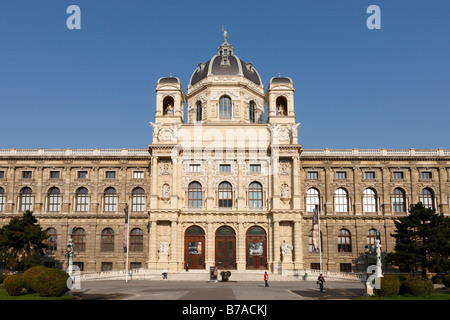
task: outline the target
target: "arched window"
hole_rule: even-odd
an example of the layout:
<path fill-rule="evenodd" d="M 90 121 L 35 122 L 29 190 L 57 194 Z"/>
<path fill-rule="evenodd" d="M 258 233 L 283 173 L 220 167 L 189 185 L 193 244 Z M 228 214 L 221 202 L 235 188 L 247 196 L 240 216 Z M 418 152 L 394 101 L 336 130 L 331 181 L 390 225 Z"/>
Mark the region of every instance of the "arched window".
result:
<path fill-rule="evenodd" d="M 52 187 L 48 192 L 48 211 L 51 212 L 59 212 L 60 210 L 61 201 L 61 197 L 59 188 L 55 187 Z"/>
<path fill-rule="evenodd" d="M 188 187 L 188 198 L 189 208 L 201 208 L 202 206 L 202 186 L 200 183 L 196 182 L 191 182 Z"/>
<path fill-rule="evenodd" d="M 135 212 L 141 212 L 145 211 L 145 193 L 143 189 L 139 187 L 136 188 L 132 190 L 132 211 Z"/>
<path fill-rule="evenodd" d="M 55 228 L 49 228 L 46 230 L 46 234 L 50 237 L 45 240 L 44 241 L 45 247 L 45 251 L 48 252 L 56 252 L 57 250 L 57 232 Z"/>
<path fill-rule="evenodd" d="M 226 182 L 222 182 L 219 186 L 218 191 L 218 195 L 219 207 L 227 207 L 231 208 L 232 206 L 233 195 L 232 192 L 232 187 L 230 183 Z"/>
<path fill-rule="evenodd" d="M 376 230 L 372 228 L 367 232 L 366 239 L 366 247 L 370 252 L 374 253 L 376 249 Z"/>
<path fill-rule="evenodd" d="M 102 231 L 101 238 L 101 251 L 104 252 L 113 252 L 114 250 L 114 231 L 110 228 L 106 228 Z"/>
<path fill-rule="evenodd" d="M 117 210 L 117 193 L 115 189 L 111 187 L 105 189 L 104 198 L 104 211 L 107 212 L 116 212 Z"/>
<path fill-rule="evenodd" d="M 311 188 L 307 190 L 306 199 L 306 206 L 307 212 L 313 212 L 316 205 L 319 205 L 319 195 L 320 197 L 319 191 L 315 188 Z"/>
<path fill-rule="evenodd" d="M 376 194 L 375 190 L 371 189 L 372 188 L 368 188 L 364 190 L 363 199 L 363 204 L 364 212 L 369 213 L 373 213 L 377 211 L 376 200 Z"/>
<path fill-rule="evenodd" d="M 227 96 L 222 96 L 219 101 L 219 118 L 222 119 L 231 119 L 232 117 L 232 105 L 231 98 Z"/>
<path fill-rule="evenodd" d="M 249 106 L 249 119 L 250 123 L 256 123 L 256 110 L 255 103 L 254 101 L 250 101 Z"/>
<path fill-rule="evenodd" d="M 0 212 L 5 210 L 5 194 L 4 189 L 0 187 Z"/>
<path fill-rule="evenodd" d="M 263 190 L 262 185 L 258 182 L 253 182 L 249 185 L 248 194 L 249 204 L 249 208 L 262 208 L 263 206 Z"/>
<path fill-rule="evenodd" d="M 203 119 L 203 109 L 202 104 L 199 100 L 197 103 L 196 116 L 196 118 L 197 122 L 201 122 Z"/>
<path fill-rule="evenodd" d="M 33 211 L 33 196 L 31 188 L 27 187 L 25 187 L 20 191 L 20 195 L 21 211 L 23 212 L 28 211 L 26 210 Z"/>
<path fill-rule="evenodd" d="M 143 252 L 143 232 L 142 230 L 138 228 L 134 228 L 130 233 L 130 252 Z"/>
<path fill-rule="evenodd" d="M 82 252 L 86 251 L 86 233 L 84 229 L 80 228 L 76 228 L 73 232 L 73 248 L 74 252 Z"/>
<path fill-rule="evenodd" d="M 395 188 L 392 195 L 392 202 L 393 212 L 405 212 L 406 210 L 406 199 L 405 192 L 401 189 L 399 188 Z"/>
<path fill-rule="evenodd" d="M 346 190 L 342 188 L 338 188 L 335 193 L 335 212 L 348 212 L 348 195 Z"/>
<path fill-rule="evenodd" d="M 434 192 L 429 188 L 425 188 L 421 190 L 420 201 L 424 206 L 425 208 L 434 209 L 435 209 L 434 200 Z"/>
<path fill-rule="evenodd" d="M 340 229 L 338 233 L 338 252 L 350 252 L 352 251 L 351 242 L 351 236 L 350 232 L 346 229 Z"/>
<path fill-rule="evenodd" d="M 81 187 L 77 189 L 76 194 L 76 211 L 79 212 L 88 212 L 89 208 L 89 200 L 88 189 L 84 187 Z"/>

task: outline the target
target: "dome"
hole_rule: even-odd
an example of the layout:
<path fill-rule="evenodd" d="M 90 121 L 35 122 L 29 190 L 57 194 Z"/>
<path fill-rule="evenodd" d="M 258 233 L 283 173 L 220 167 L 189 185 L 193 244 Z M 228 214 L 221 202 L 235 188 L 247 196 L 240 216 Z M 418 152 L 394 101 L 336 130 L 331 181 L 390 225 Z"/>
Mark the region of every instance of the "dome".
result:
<path fill-rule="evenodd" d="M 251 62 L 247 63 L 237 57 L 234 53 L 233 47 L 225 41 L 218 49 L 218 54 L 214 56 L 208 61 L 205 63 L 199 63 L 197 68 L 193 73 L 189 82 L 189 86 L 196 84 L 205 78 L 209 75 L 241 76 L 245 76 L 244 77 L 257 85 L 261 86 L 262 84 L 261 78 Z"/>

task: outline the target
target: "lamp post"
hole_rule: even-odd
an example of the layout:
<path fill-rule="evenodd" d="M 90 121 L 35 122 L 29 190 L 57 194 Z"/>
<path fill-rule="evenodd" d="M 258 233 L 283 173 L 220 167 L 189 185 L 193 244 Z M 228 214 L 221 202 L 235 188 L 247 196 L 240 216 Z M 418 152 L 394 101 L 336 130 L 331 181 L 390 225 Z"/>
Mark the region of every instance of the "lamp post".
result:
<path fill-rule="evenodd" d="M 71 276 L 72 276 L 73 270 L 73 258 L 77 256 L 76 255 L 74 252 L 73 247 L 73 232 L 75 229 L 75 227 L 71 228 L 70 227 L 69 235 L 69 239 L 66 248 L 66 253 L 63 248 L 60 253 L 68 258 L 68 264 L 67 273 Z"/>

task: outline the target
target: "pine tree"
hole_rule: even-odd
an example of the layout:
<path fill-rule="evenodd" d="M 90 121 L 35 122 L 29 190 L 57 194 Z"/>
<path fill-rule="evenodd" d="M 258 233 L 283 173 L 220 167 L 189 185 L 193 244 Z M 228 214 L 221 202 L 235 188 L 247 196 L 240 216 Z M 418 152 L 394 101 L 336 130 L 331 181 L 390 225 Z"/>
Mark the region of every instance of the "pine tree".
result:
<path fill-rule="evenodd" d="M 415 205 L 411 206 L 408 216 L 400 218 L 394 222 L 396 227 L 395 233 L 390 235 L 396 239 L 395 252 L 388 254 L 388 261 L 397 266 L 402 270 L 408 270 L 415 274 L 420 271 L 425 278 L 427 274 L 427 269 L 444 272 L 449 270 L 450 265 L 449 261 L 450 251 L 450 218 L 446 217 L 442 214 L 437 214 L 434 209 L 426 208 L 420 202 Z"/>
<path fill-rule="evenodd" d="M 43 249 L 46 245 L 42 242 L 49 237 L 48 236 L 37 223 L 37 219 L 33 216 L 32 212 L 27 210 L 21 218 L 14 218 L 6 225 L 0 228 L 0 258 L 4 265 L 4 269 L 15 270 L 23 270 L 35 265 L 40 264 L 43 253 Z"/>

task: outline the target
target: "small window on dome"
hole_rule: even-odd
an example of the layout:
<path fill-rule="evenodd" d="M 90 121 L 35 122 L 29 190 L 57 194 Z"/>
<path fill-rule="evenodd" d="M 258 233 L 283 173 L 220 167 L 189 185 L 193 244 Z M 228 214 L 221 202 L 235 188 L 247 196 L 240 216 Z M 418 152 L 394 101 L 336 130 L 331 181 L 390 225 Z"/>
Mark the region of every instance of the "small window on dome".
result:
<path fill-rule="evenodd" d="M 232 107 L 231 98 L 227 96 L 222 96 L 219 101 L 219 118 L 222 119 L 231 119 L 232 117 Z"/>

